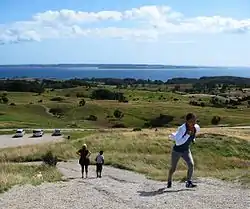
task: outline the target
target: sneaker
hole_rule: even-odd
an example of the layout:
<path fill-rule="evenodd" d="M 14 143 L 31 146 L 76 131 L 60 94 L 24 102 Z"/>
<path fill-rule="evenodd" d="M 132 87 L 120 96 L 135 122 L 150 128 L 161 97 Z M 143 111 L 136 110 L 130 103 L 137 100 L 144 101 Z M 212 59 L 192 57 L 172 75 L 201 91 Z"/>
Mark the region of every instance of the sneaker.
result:
<path fill-rule="evenodd" d="M 188 188 L 193 188 L 198 186 L 194 184 L 193 185 L 192 181 L 187 181 L 186 184 L 187 189 Z"/>
<path fill-rule="evenodd" d="M 172 186 L 172 182 L 170 180 L 167 184 L 167 188 L 171 188 Z"/>

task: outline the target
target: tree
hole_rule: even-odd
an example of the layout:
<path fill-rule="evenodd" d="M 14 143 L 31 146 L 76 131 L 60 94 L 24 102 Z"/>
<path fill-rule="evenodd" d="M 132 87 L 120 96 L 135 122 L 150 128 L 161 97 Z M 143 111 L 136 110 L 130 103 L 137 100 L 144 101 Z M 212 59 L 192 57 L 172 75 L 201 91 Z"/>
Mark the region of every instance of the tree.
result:
<path fill-rule="evenodd" d="M 220 116 L 214 116 L 211 121 L 211 124 L 214 125 L 218 125 L 221 120 Z"/>
<path fill-rule="evenodd" d="M 87 102 L 83 99 L 81 99 L 80 103 L 79 101 L 79 106 L 84 106 L 86 103 Z"/>
<path fill-rule="evenodd" d="M 2 96 L 0 100 L 2 103 L 6 104 L 10 101 L 9 100 L 6 96 Z"/>
<path fill-rule="evenodd" d="M 113 114 L 115 118 L 120 119 L 123 117 L 124 117 L 124 115 L 120 110 L 116 109 L 114 112 L 114 114 Z"/>
<path fill-rule="evenodd" d="M 180 91 L 181 87 L 180 85 L 175 85 L 174 87 L 174 91 Z"/>

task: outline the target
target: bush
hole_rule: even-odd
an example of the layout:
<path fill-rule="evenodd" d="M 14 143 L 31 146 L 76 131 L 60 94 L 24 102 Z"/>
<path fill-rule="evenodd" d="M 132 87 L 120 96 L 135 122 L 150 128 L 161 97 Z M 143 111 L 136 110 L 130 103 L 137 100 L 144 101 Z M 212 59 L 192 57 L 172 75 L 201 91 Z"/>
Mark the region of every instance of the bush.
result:
<path fill-rule="evenodd" d="M 115 118 L 120 119 L 123 117 L 124 117 L 124 115 L 120 110 L 116 109 L 114 112 L 114 114 L 113 114 Z"/>
<path fill-rule="evenodd" d="M 174 117 L 170 115 L 159 114 L 161 115 L 157 117 L 149 120 L 149 121 L 144 124 L 144 127 L 148 128 L 151 127 L 153 128 L 158 127 L 163 127 L 165 126 L 172 121 L 173 121 Z"/>
<path fill-rule="evenodd" d="M 82 98 L 80 102 L 79 100 L 79 106 L 84 106 L 86 103 L 87 102 L 83 99 Z"/>
<path fill-rule="evenodd" d="M 52 152 L 50 151 L 48 151 L 44 156 L 43 154 L 42 159 L 44 163 L 50 166 L 56 166 L 56 165 L 58 161 L 57 156 L 54 156 Z"/>
<path fill-rule="evenodd" d="M 195 106 L 199 106 L 197 101 L 192 100 L 188 103 L 191 105 Z"/>
<path fill-rule="evenodd" d="M 205 103 L 200 101 L 199 102 L 197 101 L 192 100 L 188 103 L 193 106 L 198 106 L 205 107 Z"/>
<path fill-rule="evenodd" d="M 200 105 L 201 107 L 205 107 L 205 103 L 203 102 L 201 102 Z"/>
<path fill-rule="evenodd" d="M 39 100 L 38 103 L 42 103 L 43 101 L 44 100 Z"/>
<path fill-rule="evenodd" d="M 64 98 L 60 97 L 56 97 L 49 99 L 52 101 L 56 101 L 60 102 L 64 100 Z"/>
<path fill-rule="evenodd" d="M 55 108 L 51 108 L 49 111 L 50 113 L 54 115 L 59 116 L 63 115 L 64 112 L 62 108 L 57 107 Z"/>
<path fill-rule="evenodd" d="M 124 124 L 120 123 L 116 124 L 115 124 L 111 127 L 114 128 L 126 128 L 126 126 Z"/>
<path fill-rule="evenodd" d="M 14 103 L 10 103 L 10 106 L 16 106 L 16 104 Z"/>
<path fill-rule="evenodd" d="M 86 120 L 93 121 L 97 121 L 97 116 L 93 115 L 89 115 L 86 119 Z"/>
<path fill-rule="evenodd" d="M 134 128 L 133 131 L 142 131 L 142 129 L 140 128 Z"/>
<path fill-rule="evenodd" d="M 76 93 L 76 97 L 79 98 L 79 97 L 83 97 L 86 96 L 82 93 L 78 93 L 80 92 Z"/>
<path fill-rule="evenodd" d="M 218 125 L 221 120 L 220 116 L 214 116 L 211 121 L 211 124 L 214 125 Z"/>

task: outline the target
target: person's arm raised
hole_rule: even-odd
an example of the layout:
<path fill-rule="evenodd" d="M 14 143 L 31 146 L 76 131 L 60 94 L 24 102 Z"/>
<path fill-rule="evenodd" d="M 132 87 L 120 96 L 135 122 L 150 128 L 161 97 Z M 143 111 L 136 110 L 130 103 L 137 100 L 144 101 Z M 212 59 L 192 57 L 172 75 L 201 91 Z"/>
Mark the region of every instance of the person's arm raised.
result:
<path fill-rule="evenodd" d="M 200 126 L 197 124 L 194 125 L 194 126 L 196 130 L 196 135 L 195 133 L 196 137 L 195 135 L 196 138 L 199 134 L 200 130 Z M 194 144 L 196 140 L 196 139 L 195 137 L 192 141 L 193 141 Z"/>

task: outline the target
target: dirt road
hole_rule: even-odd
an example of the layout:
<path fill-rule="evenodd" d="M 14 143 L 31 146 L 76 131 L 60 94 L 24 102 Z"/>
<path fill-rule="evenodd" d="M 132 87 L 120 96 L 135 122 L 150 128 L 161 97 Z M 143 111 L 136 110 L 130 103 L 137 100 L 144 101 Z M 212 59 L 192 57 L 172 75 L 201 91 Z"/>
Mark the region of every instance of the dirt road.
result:
<path fill-rule="evenodd" d="M 198 187 L 195 189 L 186 189 L 183 183 L 175 182 L 172 189 L 166 189 L 166 182 L 159 182 L 146 179 L 145 176 L 128 171 L 108 167 L 104 167 L 103 179 L 95 179 L 95 167 L 90 167 L 90 175 L 88 179 L 80 179 L 79 166 L 76 161 L 64 163 L 59 163 L 58 167 L 65 177 L 65 181 L 53 184 L 51 183 L 46 183 L 36 187 L 27 185 L 20 187 L 15 187 L 8 192 L 0 195 L 0 208 L 9 209 L 65 209 L 77 209 L 81 208 L 96 209 L 149 209 L 164 209 L 171 208 L 196 209 L 200 208 L 205 209 L 239 208 L 244 209 L 248 209 L 250 204 L 250 190 L 242 189 L 236 185 L 230 184 L 220 181 L 212 179 L 199 179 L 197 183 Z"/>
<path fill-rule="evenodd" d="M 0 148 L 13 147 L 28 145 L 35 144 L 50 142 L 57 142 L 61 140 L 63 140 L 63 138 L 62 136 L 56 137 L 57 136 L 52 136 L 49 134 L 45 134 L 41 137 L 35 137 L 37 138 L 32 137 L 31 138 L 32 134 L 25 134 L 24 137 L 17 138 L 13 138 L 13 135 L 0 135 Z"/>

